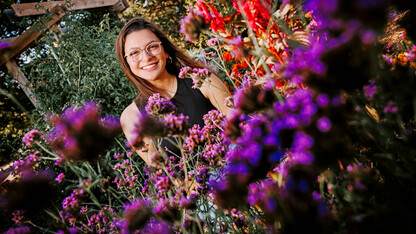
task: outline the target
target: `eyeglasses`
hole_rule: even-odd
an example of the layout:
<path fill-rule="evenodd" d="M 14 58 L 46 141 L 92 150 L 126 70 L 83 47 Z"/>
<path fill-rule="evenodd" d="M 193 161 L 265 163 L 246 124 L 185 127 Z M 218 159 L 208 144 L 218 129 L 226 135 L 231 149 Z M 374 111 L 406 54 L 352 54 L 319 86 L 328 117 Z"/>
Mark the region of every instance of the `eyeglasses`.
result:
<path fill-rule="evenodd" d="M 143 51 L 146 51 L 147 54 L 152 57 L 157 55 L 161 53 L 161 46 L 162 42 L 151 42 L 143 49 L 136 49 L 131 51 L 123 57 L 128 57 L 130 58 L 132 62 L 138 62 L 142 60 L 143 58 Z"/>

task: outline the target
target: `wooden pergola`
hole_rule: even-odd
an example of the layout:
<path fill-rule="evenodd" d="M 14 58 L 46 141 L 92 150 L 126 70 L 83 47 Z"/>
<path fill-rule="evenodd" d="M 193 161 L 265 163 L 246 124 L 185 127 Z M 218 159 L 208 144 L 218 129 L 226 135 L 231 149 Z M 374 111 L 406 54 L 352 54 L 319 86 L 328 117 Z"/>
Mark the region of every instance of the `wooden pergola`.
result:
<path fill-rule="evenodd" d="M 0 54 L 0 66 L 5 65 L 19 83 L 25 93 L 36 108 L 39 108 L 41 103 L 37 98 L 34 92 L 33 87 L 15 62 L 14 58 L 19 55 L 32 45 L 35 40 L 40 38 L 43 34 L 59 22 L 66 13 L 67 11 L 84 10 L 102 8 L 108 8 L 110 11 L 121 12 L 130 6 L 128 0 L 72 0 L 68 6 L 66 1 L 59 1 L 36 3 L 12 4 L 11 7 L 14 13 L 17 17 L 43 15 L 49 11 L 49 16 L 32 26 L 19 36 L 0 40 L 3 43 L 10 43 L 10 46 L 5 53 Z"/>

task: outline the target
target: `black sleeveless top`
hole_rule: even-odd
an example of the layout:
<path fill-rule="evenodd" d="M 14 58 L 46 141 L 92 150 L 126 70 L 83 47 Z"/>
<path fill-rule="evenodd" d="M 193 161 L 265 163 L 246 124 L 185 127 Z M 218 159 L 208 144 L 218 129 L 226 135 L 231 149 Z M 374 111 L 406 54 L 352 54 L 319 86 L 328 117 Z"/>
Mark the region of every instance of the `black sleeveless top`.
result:
<path fill-rule="evenodd" d="M 189 116 L 188 121 L 192 127 L 195 124 L 199 124 L 202 128 L 204 124 L 203 120 L 203 116 L 212 110 L 216 108 L 211 104 L 210 100 L 206 98 L 198 88 L 192 88 L 193 84 L 192 79 L 188 78 L 181 79 L 177 78 L 178 83 L 177 91 L 171 101 L 175 106 L 178 113 L 182 113 L 185 115 Z"/>
<path fill-rule="evenodd" d="M 176 114 L 182 113 L 189 117 L 188 122 L 191 128 L 195 123 L 203 127 L 204 125 L 203 116 L 211 110 L 216 109 L 212 104 L 209 99 L 206 98 L 198 88 L 192 88 L 193 84 L 192 79 L 188 78 L 180 79 L 182 78 L 177 78 L 177 90 L 174 96 L 169 100 L 175 105 L 176 109 Z M 180 150 L 165 139 L 162 143 L 162 147 L 166 147 L 169 155 L 173 154 L 180 155 Z M 140 108 L 139 102 L 135 100 L 136 105 L 140 111 L 145 111 Z M 171 140 L 175 141 L 174 139 Z"/>

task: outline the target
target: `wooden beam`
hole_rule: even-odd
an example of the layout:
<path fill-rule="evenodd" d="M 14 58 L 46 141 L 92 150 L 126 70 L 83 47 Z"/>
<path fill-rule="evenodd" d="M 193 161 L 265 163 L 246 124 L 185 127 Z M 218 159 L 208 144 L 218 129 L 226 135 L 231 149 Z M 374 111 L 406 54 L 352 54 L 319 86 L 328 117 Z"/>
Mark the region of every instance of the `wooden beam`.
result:
<path fill-rule="evenodd" d="M 34 90 L 31 84 L 20 69 L 19 68 L 15 61 L 8 61 L 6 65 L 8 70 L 13 74 L 13 76 L 18 82 L 25 93 L 32 103 L 36 108 L 36 109 L 41 110 L 41 103 L 37 98 L 34 92 Z"/>
<path fill-rule="evenodd" d="M 129 5 L 127 0 L 73 0 L 67 5 L 67 9 L 70 11 L 85 9 L 89 9 L 107 7 L 114 7 L 110 9 L 117 12 L 125 10 Z M 55 1 L 51 2 L 31 3 L 16 4 L 12 4 L 11 6 L 16 16 L 20 17 L 27 16 L 37 15 L 41 15 L 45 13 L 47 9 L 52 9 L 54 6 L 67 3 L 65 1 Z"/>
<path fill-rule="evenodd" d="M 0 43 L 12 43 L 17 37 L 16 35 L 15 37 L 11 37 L 2 39 L 1 38 Z"/>
<path fill-rule="evenodd" d="M 11 46 L 7 50 L 0 58 L 0 66 L 4 65 L 7 61 L 14 57 L 18 55 L 31 45 L 30 44 L 40 37 L 41 37 L 42 33 L 58 22 L 65 14 L 65 12 L 61 5 L 57 5 L 51 9 L 51 13 L 50 17 L 47 17 L 34 25 L 27 30 L 22 34 L 11 42 Z"/>
<path fill-rule="evenodd" d="M 118 12 L 122 12 L 124 10 L 129 7 L 129 3 L 128 0 L 120 0 L 116 2 L 110 9 L 111 11 Z"/>

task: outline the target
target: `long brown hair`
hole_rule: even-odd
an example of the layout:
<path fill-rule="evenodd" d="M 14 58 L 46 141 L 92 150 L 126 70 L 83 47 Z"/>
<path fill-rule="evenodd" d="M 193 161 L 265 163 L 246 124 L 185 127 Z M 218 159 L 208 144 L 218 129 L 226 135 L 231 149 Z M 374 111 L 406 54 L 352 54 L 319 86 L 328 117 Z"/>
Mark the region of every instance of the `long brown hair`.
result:
<path fill-rule="evenodd" d="M 179 74 L 181 67 L 186 66 L 197 68 L 204 68 L 204 66 L 191 58 L 183 52 L 169 40 L 167 36 L 156 26 L 148 21 L 140 17 L 137 17 L 130 20 L 121 30 L 115 44 L 115 49 L 121 65 L 129 81 L 133 83 L 137 89 L 139 93 L 136 99 L 138 102 L 139 106 L 143 108 L 149 97 L 155 93 L 160 93 L 160 90 L 155 87 L 147 81 L 133 74 L 124 56 L 125 54 L 125 39 L 127 35 L 133 32 L 146 29 L 150 30 L 159 38 L 166 53 L 172 58 L 172 62 L 166 63 L 166 71 L 171 74 L 177 76 Z"/>

